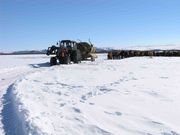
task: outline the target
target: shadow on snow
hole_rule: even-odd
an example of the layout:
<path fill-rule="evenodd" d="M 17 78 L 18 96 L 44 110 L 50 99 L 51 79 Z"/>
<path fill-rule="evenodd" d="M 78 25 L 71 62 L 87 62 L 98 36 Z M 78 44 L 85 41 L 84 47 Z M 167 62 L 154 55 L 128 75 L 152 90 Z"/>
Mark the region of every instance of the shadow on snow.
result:
<path fill-rule="evenodd" d="M 48 62 L 44 63 L 34 64 L 29 64 L 31 67 L 36 68 L 46 67 L 50 67 L 50 63 Z"/>

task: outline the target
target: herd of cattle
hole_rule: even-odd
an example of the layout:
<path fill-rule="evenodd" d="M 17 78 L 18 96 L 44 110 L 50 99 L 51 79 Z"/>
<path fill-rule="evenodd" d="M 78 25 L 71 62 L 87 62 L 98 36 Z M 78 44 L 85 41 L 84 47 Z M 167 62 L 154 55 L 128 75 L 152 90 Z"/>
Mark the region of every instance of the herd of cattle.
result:
<path fill-rule="evenodd" d="M 172 57 L 180 57 L 180 50 L 143 50 L 145 51 L 137 50 L 115 50 L 107 53 L 109 54 L 107 55 L 108 59 L 121 59 L 131 57 L 149 56 L 151 57 L 154 56 Z"/>

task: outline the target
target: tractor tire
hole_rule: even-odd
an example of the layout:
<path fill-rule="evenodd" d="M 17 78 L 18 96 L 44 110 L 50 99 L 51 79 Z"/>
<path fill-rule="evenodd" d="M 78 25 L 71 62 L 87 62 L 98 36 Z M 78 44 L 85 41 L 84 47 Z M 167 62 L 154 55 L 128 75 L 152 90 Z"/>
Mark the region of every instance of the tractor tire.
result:
<path fill-rule="evenodd" d="M 62 64 L 64 64 L 64 58 L 62 57 L 59 58 L 59 63 Z"/>
<path fill-rule="evenodd" d="M 56 65 L 57 65 L 57 61 L 56 57 L 51 57 L 50 60 L 50 64 L 51 66 Z"/>
<path fill-rule="evenodd" d="M 72 59 L 74 63 L 78 63 L 77 51 L 73 51 L 72 54 Z"/>
<path fill-rule="evenodd" d="M 67 55 L 64 59 L 64 64 L 70 64 L 70 56 Z"/>
<path fill-rule="evenodd" d="M 81 53 L 79 49 L 78 49 L 74 51 L 73 52 L 72 54 L 73 58 L 73 62 L 76 63 L 81 63 L 82 58 Z"/>
<path fill-rule="evenodd" d="M 95 59 L 94 57 L 91 57 L 91 60 L 92 62 L 96 60 Z"/>

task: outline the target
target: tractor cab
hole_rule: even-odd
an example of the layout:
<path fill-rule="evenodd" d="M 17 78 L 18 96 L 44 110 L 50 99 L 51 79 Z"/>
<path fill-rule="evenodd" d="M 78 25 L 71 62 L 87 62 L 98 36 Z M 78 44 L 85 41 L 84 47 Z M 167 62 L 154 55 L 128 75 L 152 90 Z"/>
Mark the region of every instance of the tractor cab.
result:
<path fill-rule="evenodd" d="M 61 48 L 65 48 L 69 50 L 77 50 L 77 43 L 75 41 L 67 40 L 63 40 L 59 42 L 59 47 Z"/>

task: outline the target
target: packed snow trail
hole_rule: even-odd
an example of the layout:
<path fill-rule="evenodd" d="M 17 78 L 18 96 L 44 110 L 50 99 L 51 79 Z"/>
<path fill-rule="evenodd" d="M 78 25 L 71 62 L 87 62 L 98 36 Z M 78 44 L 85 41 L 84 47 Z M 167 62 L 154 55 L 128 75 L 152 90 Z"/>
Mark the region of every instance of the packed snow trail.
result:
<path fill-rule="evenodd" d="M 27 134 L 41 134 L 54 135 L 59 134 L 63 135 L 67 134 L 72 135 L 95 135 L 93 134 L 102 135 L 106 134 L 109 135 L 180 135 L 180 103 L 179 99 L 180 95 L 180 86 L 179 82 L 180 78 L 180 62 L 179 58 L 171 58 L 155 57 L 151 58 L 147 57 L 136 58 L 132 58 L 121 60 L 105 60 L 107 55 L 100 55 L 98 59 L 94 62 L 82 62 L 81 64 L 61 65 L 39 68 L 27 74 L 11 86 L 11 93 L 15 106 L 15 111 L 24 125 L 22 129 Z"/>
<path fill-rule="evenodd" d="M 13 99 L 9 97 L 11 92 L 11 88 L 13 87 L 13 83 L 17 80 L 24 76 L 27 73 L 35 70 L 35 68 L 41 67 L 48 66 L 47 60 L 48 62 L 49 58 L 44 56 L 45 55 L 1 55 L 0 58 L 0 100 L 0 121 L 0 135 L 1 135 L 5 134 L 3 122 L 7 121 L 8 123 L 12 123 L 11 119 L 14 114 L 11 102 L 9 102 Z M 3 117 L 3 116 L 5 116 L 4 120 Z M 3 109 L 4 107 L 4 111 Z"/>

